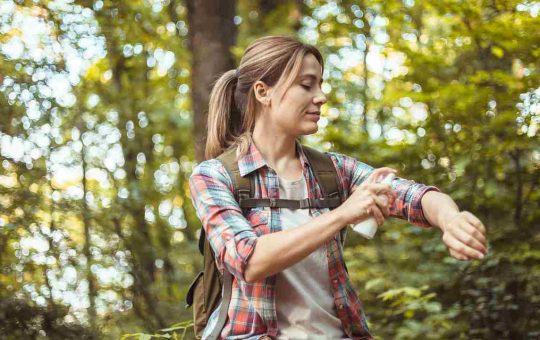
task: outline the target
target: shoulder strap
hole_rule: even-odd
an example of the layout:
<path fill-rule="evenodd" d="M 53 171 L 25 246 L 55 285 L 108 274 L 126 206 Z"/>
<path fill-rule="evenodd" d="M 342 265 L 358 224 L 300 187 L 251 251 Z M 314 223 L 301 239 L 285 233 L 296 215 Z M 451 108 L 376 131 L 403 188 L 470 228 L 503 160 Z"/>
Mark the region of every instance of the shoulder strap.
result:
<path fill-rule="evenodd" d="M 335 166 L 329 155 L 307 146 L 302 145 L 303 150 L 310 164 L 313 168 L 315 176 L 321 188 L 322 193 L 324 197 L 330 197 L 335 199 L 339 199 L 339 205 L 345 201 L 345 199 L 342 188 L 340 184 L 340 179 Z M 345 242 L 347 228 L 342 228 L 338 235 L 339 235 L 339 242 L 343 248 Z M 346 265 L 345 268 L 348 272 Z M 337 206 L 333 206 L 334 209 Z"/>
<path fill-rule="evenodd" d="M 216 158 L 221 162 L 231 178 L 234 190 L 234 195 L 237 202 L 240 202 L 241 199 L 247 199 L 253 196 L 253 185 L 249 177 L 244 178 L 240 174 L 237 161 L 236 160 L 236 153 L 237 147 L 236 145 L 232 145 Z M 201 232 L 199 240 L 199 249 L 201 254 L 204 254 L 204 243 L 206 239 L 204 230 L 201 226 Z"/>
<path fill-rule="evenodd" d="M 233 183 L 235 197 L 238 202 L 242 199 L 246 199 L 253 196 L 253 184 L 250 176 L 242 177 L 239 170 L 238 165 L 236 158 L 236 154 L 237 146 L 233 145 L 223 153 L 216 158 L 221 161 L 228 172 L 230 176 Z"/>
<path fill-rule="evenodd" d="M 323 194 L 323 197 L 328 198 L 336 197 L 343 201 L 342 189 L 340 185 L 336 167 L 329 156 L 317 150 L 307 146 L 302 145 L 303 150 L 310 164 L 313 168 L 315 176 Z"/>

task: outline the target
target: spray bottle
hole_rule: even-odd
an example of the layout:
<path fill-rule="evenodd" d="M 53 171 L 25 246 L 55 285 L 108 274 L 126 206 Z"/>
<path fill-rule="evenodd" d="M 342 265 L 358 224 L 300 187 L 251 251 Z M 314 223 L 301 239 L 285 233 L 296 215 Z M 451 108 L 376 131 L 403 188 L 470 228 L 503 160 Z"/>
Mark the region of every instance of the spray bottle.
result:
<path fill-rule="evenodd" d="M 373 217 L 371 217 L 366 220 L 359 223 L 353 226 L 353 230 L 368 239 L 372 239 L 378 228 L 377 220 Z M 386 184 L 391 184 L 395 177 L 395 173 L 390 173 L 383 179 L 381 183 Z M 379 196 L 383 201 L 387 202 L 387 196 L 383 194 Z"/>

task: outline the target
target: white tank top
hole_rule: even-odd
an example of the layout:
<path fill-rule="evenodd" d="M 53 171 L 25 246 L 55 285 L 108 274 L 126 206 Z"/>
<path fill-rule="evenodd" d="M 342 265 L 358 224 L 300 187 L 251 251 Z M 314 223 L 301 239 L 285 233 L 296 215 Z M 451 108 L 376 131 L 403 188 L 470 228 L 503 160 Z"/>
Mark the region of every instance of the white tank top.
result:
<path fill-rule="evenodd" d="M 276 303 L 279 334 L 278 340 L 297 339 L 340 339 L 347 338 L 343 331 L 340 319 L 337 316 L 334 300 L 330 284 L 326 254 L 326 247 L 323 245 L 298 263 L 277 274 L 276 283 Z M 297 200 L 307 198 L 307 185 L 304 177 L 294 180 L 289 180 L 279 177 L 280 198 Z M 309 213 L 309 209 L 300 209 L 294 210 L 281 208 L 280 213 L 281 226 L 283 230 L 294 228 L 308 222 L 313 218 Z"/>

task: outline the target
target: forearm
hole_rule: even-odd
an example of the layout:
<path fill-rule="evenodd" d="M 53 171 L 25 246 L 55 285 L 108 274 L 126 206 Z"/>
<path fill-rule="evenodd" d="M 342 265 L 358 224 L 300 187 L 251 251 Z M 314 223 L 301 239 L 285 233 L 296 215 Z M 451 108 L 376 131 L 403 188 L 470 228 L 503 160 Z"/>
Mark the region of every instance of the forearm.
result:
<path fill-rule="evenodd" d="M 299 262 L 322 245 L 333 237 L 346 224 L 337 210 L 334 210 L 318 216 L 307 223 L 295 228 L 264 235 L 259 238 L 252 254 L 248 261 L 244 276 L 248 282 L 259 280 L 277 273 Z"/>
<path fill-rule="evenodd" d="M 434 191 L 427 191 L 423 196 L 421 200 L 422 209 L 425 217 L 431 225 L 441 228 L 446 217 L 450 214 L 459 212 L 459 208 L 452 198 L 446 194 L 440 192 Z"/>

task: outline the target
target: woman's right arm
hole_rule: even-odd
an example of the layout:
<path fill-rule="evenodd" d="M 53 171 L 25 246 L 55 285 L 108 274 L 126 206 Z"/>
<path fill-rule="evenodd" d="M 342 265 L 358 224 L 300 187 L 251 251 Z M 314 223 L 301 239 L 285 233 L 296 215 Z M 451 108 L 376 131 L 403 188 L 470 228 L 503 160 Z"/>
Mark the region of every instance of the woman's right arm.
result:
<path fill-rule="evenodd" d="M 308 222 L 298 227 L 274 233 L 264 235 L 260 237 L 254 252 L 248 263 L 245 274 L 246 280 L 251 281 L 259 280 L 282 271 L 300 261 L 331 239 L 345 226 L 352 223 L 358 223 L 370 217 L 369 211 L 374 214 L 379 224 L 383 223 L 385 218 L 389 215 L 388 203 L 380 199 L 379 194 L 387 194 L 392 202 L 394 197 L 389 185 L 372 183 L 370 178 L 370 183 L 365 183 L 352 193 L 350 197 L 339 207 L 318 216 Z M 376 178 L 389 172 L 389 168 L 376 169 L 373 177 Z"/>

